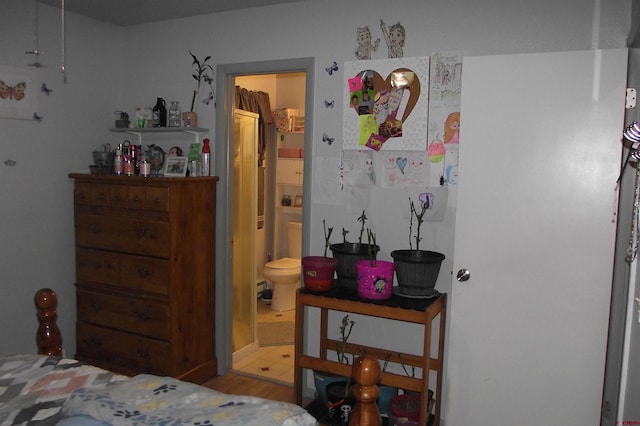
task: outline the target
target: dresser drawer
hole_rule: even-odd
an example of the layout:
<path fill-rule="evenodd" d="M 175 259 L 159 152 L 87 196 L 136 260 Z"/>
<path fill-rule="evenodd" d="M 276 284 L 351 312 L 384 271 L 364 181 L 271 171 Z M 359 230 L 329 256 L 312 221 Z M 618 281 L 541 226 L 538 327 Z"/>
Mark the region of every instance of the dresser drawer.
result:
<path fill-rule="evenodd" d="M 125 252 L 160 257 L 168 257 L 170 253 L 170 239 L 169 224 L 165 222 L 124 217 L 79 214 L 76 216 L 75 227 L 76 242 L 77 246 Z"/>
<path fill-rule="evenodd" d="M 91 358 L 104 361 L 109 364 L 125 366 L 129 369 L 152 374 L 165 375 L 169 370 L 168 357 L 170 346 L 166 341 L 162 341 L 101 327 L 78 321 L 76 325 L 77 340 L 76 344 L 79 358 Z"/>
<path fill-rule="evenodd" d="M 89 249 L 78 247 L 76 249 L 76 277 L 78 281 L 83 281 L 104 284 L 117 284 L 120 276 L 120 254 L 106 251 Z"/>
<path fill-rule="evenodd" d="M 79 287 L 76 294 L 77 314 L 79 320 L 101 326 L 117 329 L 136 334 L 163 340 L 167 340 L 169 333 L 169 314 L 167 304 L 137 299 L 131 297 L 104 293 Z"/>
<path fill-rule="evenodd" d="M 128 207 L 132 209 L 137 209 L 157 211 L 168 211 L 169 205 L 169 188 L 165 187 L 153 187 L 131 186 L 128 189 Z"/>

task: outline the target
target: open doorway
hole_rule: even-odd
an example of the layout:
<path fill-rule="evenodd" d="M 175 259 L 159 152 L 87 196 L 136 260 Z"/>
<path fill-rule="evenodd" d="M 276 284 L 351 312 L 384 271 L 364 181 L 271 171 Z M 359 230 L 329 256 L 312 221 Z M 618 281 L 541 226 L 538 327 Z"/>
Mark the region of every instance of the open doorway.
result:
<path fill-rule="evenodd" d="M 312 97 L 309 92 L 313 86 L 313 58 L 258 63 L 223 65 L 217 66 L 217 79 L 218 101 L 216 117 L 216 142 L 214 150 L 216 173 L 220 178 L 220 186 L 217 199 L 218 211 L 216 245 L 217 249 L 216 264 L 216 352 L 218 359 L 218 373 L 223 374 L 233 369 L 234 353 L 243 348 L 234 347 L 234 292 L 236 278 L 233 271 L 234 251 L 234 239 L 233 226 L 237 211 L 237 191 L 235 183 L 233 140 L 234 136 L 233 112 L 234 108 L 235 86 L 247 76 L 275 75 L 302 73 L 304 84 L 304 110 L 307 117 L 312 117 Z M 265 215 L 272 214 L 271 219 L 275 221 L 275 195 L 274 188 L 275 176 L 267 176 L 265 186 L 273 191 L 265 198 Z M 256 301 L 260 283 L 258 263 L 262 262 L 257 252 L 249 254 L 253 258 L 251 266 L 255 272 L 256 282 L 249 283 L 252 287 L 253 306 L 257 306 Z M 273 222 L 259 243 L 267 247 L 275 247 L 276 226 Z M 300 142 L 310 152 L 310 118 Z M 276 147 L 272 145 L 270 159 L 266 162 L 267 168 L 272 163 L 272 173 L 275 169 Z M 266 248 L 262 256 L 275 258 L 276 254 L 273 249 Z M 300 210 L 300 219 L 304 224 L 304 219 L 308 214 L 303 206 Z M 307 191 L 308 183 L 300 187 L 302 200 Z M 257 324 L 254 319 L 253 330 L 249 330 L 249 334 L 257 335 Z M 256 345 L 250 343 L 248 351 L 254 350 Z M 248 315 L 256 318 L 257 310 Z M 255 227 L 245 232 L 255 232 Z M 305 167 L 305 175 L 310 171 Z M 276 134 L 275 141 L 279 140 Z"/>

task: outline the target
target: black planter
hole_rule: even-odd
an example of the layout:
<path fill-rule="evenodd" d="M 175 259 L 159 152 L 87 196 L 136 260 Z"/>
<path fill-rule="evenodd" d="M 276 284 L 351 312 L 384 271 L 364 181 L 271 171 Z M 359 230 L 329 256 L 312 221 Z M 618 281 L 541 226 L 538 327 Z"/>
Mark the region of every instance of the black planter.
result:
<path fill-rule="evenodd" d="M 332 426 L 335 425 L 345 426 L 349 424 L 349 419 L 355 404 L 355 399 L 352 394 L 351 389 L 351 383 L 346 381 L 337 381 L 327 385 L 326 390 L 328 411 Z"/>
<path fill-rule="evenodd" d="M 395 250 L 390 253 L 396 266 L 395 272 L 398 283 L 404 294 L 420 296 L 427 294 L 435 287 L 442 261 L 445 259 L 445 255 L 438 252 L 422 250 L 414 250 L 407 249 L 403 250 Z"/>
<path fill-rule="evenodd" d="M 358 284 L 357 279 L 356 262 L 369 259 L 369 244 L 347 243 L 337 243 L 331 245 L 332 257 L 337 260 L 336 275 L 337 275 L 336 284 L 337 287 L 346 288 L 353 290 L 357 290 Z M 374 248 L 374 259 L 380 249 L 377 244 Z"/>

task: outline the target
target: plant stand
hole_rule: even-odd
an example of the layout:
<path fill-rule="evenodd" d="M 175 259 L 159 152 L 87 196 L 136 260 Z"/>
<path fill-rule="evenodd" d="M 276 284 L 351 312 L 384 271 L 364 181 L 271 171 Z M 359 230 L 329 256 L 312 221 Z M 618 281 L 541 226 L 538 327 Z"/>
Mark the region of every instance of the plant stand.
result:
<path fill-rule="evenodd" d="M 411 299 L 394 296 L 388 300 L 378 301 L 374 304 L 360 300 L 353 291 L 336 288 L 321 294 L 315 294 L 301 287 L 296 296 L 296 320 L 294 383 L 294 394 L 298 405 L 302 404 L 302 383 L 303 369 L 318 370 L 350 377 L 352 373 L 352 366 L 328 360 L 328 351 L 335 351 L 340 341 L 327 338 L 328 324 L 328 310 L 358 314 L 419 324 L 423 326 L 423 353 L 419 355 L 400 353 L 402 364 L 419 367 L 422 372 L 419 377 L 411 377 L 383 371 L 380 385 L 386 385 L 420 393 L 420 425 L 426 425 L 429 417 L 429 405 L 430 373 L 435 373 L 435 425 L 439 424 L 440 417 L 446 308 L 446 293 L 430 299 Z M 349 353 L 360 354 L 363 350 L 369 355 L 379 360 L 384 360 L 389 351 L 384 349 L 382 343 L 377 347 L 348 343 L 345 350 Z M 305 337 L 308 333 L 307 327 L 319 327 L 320 351 L 319 356 L 308 355 L 303 352 Z M 305 308 L 320 308 L 320 324 L 305 324 Z M 431 354 L 432 336 L 438 340 L 437 356 Z M 398 358 L 392 358 L 391 362 L 397 362 Z M 438 326 L 433 323 L 437 318 Z"/>

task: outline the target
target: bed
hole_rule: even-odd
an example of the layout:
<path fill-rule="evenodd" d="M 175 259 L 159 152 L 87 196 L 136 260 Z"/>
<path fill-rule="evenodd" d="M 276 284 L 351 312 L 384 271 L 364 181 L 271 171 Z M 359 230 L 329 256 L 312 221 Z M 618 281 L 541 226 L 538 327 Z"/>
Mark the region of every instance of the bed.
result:
<path fill-rule="evenodd" d="M 318 424 L 316 419 L 300 406 L 251 396 L 227 394 L 174 378 L 143 374 L 132 377 L 124 376 L 71 359 L 62 357 L 61 337 L 56 321 L 57 297 L 52 289 L 41 289 L 35 298 L 39 323 L 37 338 L 39 353 L 0 357 L 0 425 L 60 425 L 64 426 L 145 425 L 217 425 L 278 425 L 289 426 Z M 363 358 L 354 364 L 355 395 L 359 402 L 354 410 L 350 424 L 377 425 L 380 420 L 375 403 L 379 370 L 378 362 Z"/>
<path fill-rule="evenodd" d="M 248 396 L 227 394 L 174 378 L 143 374 L 132 377 L 127 377 L 70 359 L 62 358 L 61 335 L 55 321 L 57 316 L 57 296 L 53 290 L 43 288 L 35 296 L 39 326 L 36 339 L 39 354 L 31 354 L 0 357 L 0 425 L 81 425 L 85 426 L 102 425 L 266 425 L 316 425 L 316 420 L 302 407 L 292 404 Z"/>

